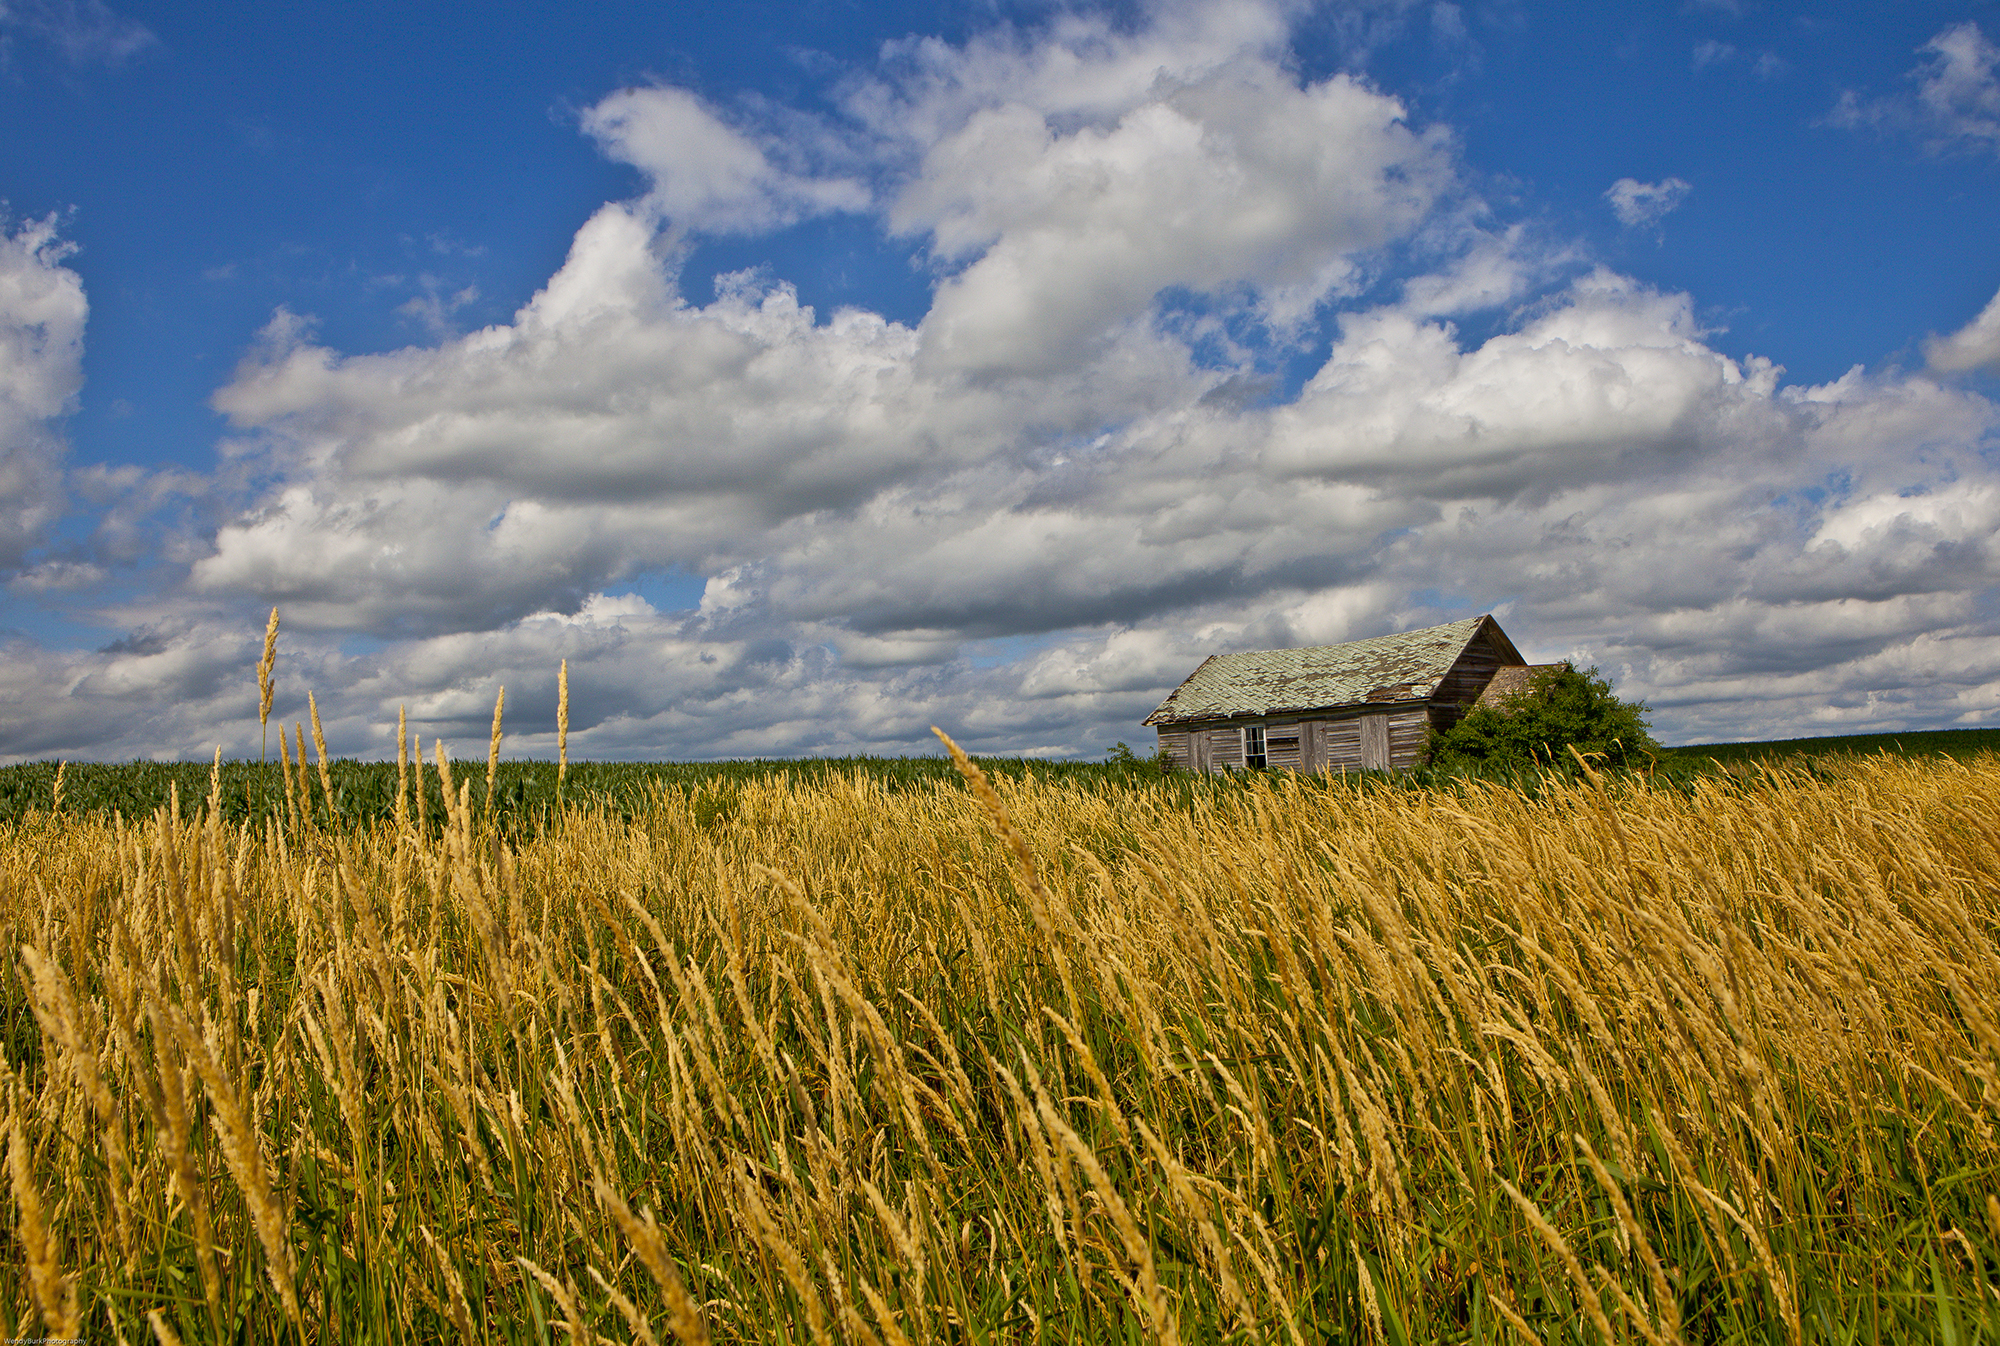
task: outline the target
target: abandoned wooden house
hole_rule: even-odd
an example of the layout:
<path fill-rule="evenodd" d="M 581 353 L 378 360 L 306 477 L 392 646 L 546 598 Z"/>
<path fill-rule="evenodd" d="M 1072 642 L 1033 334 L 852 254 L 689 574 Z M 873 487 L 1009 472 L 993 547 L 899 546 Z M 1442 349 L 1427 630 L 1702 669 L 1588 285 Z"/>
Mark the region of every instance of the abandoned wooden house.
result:
<path fill-rule="evenodd" d="M 1176 767 L 1204 771 L 1270 767 L 1312 772 L 1400 769 L 1415 765 L 1425 748 L 1431 726 L 1444 731 L 1484 696 L 1490 703 L 1522 689 L 1541 666 L 1528 666 L 1490 614 L 1432 628 L 1326 646 L 1210 656 L 1143 722 L 1158 729 L 1160 745 Z"/>

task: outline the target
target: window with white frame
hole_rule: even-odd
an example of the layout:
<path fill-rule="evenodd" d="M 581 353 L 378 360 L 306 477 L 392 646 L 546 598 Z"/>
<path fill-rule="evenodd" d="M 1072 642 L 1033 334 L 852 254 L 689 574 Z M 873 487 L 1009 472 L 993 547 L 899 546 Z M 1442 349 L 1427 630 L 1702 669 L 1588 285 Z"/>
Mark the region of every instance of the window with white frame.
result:
<path fill-rule="evenodd" d="M 1243 728 L 1243 759 L 1245 767 L 1249 769 L 1262 769 L 1268 765 L 1268 759 L 1265 726 L 1254 725 Z"/>

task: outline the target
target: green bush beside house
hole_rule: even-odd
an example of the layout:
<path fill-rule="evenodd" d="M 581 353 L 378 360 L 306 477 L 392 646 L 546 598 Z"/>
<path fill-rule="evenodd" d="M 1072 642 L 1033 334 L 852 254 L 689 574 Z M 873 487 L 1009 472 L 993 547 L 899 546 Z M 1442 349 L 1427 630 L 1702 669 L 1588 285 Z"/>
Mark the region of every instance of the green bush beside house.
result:
<path fill-rule="evenodd" d="M 1527 687 L 1496 705 L 1478 704 L 1446 731 L 1432 731 L 1426 761 L 1432 767 L 1447 771 L 1561 766 L 1569 761 L 1568 748 L 1605 765 L 1624 767 L 1644 765 L 1657 757 L 1660 748 L 1649 733 L 1647 705 L 1621 701 L 1595 667 L 1580 671 L 1565 663 L 1538 672 Z"/>

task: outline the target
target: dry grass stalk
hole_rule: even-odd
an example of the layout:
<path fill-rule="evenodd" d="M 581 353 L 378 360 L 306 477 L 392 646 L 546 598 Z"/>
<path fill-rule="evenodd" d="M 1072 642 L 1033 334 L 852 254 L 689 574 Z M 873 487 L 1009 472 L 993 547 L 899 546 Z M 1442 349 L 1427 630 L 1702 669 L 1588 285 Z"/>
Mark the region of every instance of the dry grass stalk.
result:
<path fill-rule="evenodd" d="M 158 1346 L 182 1346 L 181 1339 L 165 1321 L 162 1310 L 157 1307 L 146 1310 L 146 1317 Z"/>
<path fill-rule="evenodd" d="M 409 745 L 406 710 L 406 706 L 399 704 L 397 731 L 398 752 L 397 757 L 397 789 L 395 811 L 395 824 L 400 834 L 409 824 Z"/>
<path fill-rule="evenodd" d="M 17 1211 L 17 1233 L 24 1257 L 31 1298 L 50 1336 L 61 1338 L 79 1338 L 80 1322 L 74 1279 L 63 1275 L 32 1172 L 32 1161 L 21 1121 L 21 1101 L 18 1096 L 12 1102 L 8 1139 L 8 1165 Z"/>
<path fill-rule="evenodd" d="M 294 786 L 290 756 L 287 745 L 287 738 L 281 724 L 280 743 L 281 771 L 284 783 L 289 818 L 294 832 L 299 828 L 301 819 L 297 796 Z"/>
<path fill-rule="evenodd" d="M 1578 1305 L 1604 1342 L 1616 1340 L 1609 1320 L 1603 1309 L 1599 1292 L 1585 1272 L 1580 1261 L 1560 1232 L 1548 1220 L 1536 1204 L 1505 1178 L 1495 1174 L 1493 1179 L 1519 1209 L 1532 1228 L 1556 1255 L 1576 1292 Z"/>
<path fill-rule="evenodd" d="M 1651 1240 L 1639 1222 L 1621 1186 L 1609 1171 L 1586 1137 L 1578 1133 L 1574 1139 L 1598 1183 L 1610 1202 L 1620 1227 L 1641 1258 L 1653 1291 L 1652 1305 L 1660 1320 L 1660 1329 L 1656 1335 L 1650 1325 L 1635 1317 L 1635 1321 L 1652 1339 L 1673 1342 L 1682 1340 L 1678 1298 Z"/>
<path fill-rule="evenodd" d="M 417 827 L 420 834 L 428 834 L 428 805 L 424 779 L 425 768 L 419 735 L 412 734 L 410 743 L 414 772 L 413 786 L 415 797 L 415 810 Z"/>
<path fill-rule="evenodd" d="M 558 782 L 559 788 L 566 779 L 567 767 L 567 750 L 569 726 L 569 683 L 566 657 L 559 665 L 557 722 L 558 734 Z"/>
<path fill-rule="evenodd" d="M 314 695 L 309 691 L 308 695 L 317 769 L 323 793 L 323 800 L 330 823 L 335 820 L 336 814 L 328 764 L 328 757 L 325 741 Z M 300 763 L 303 768 L 304 754 L 302 745 L 300 751 Z"/>
<path fill-rule="evenodd" d="M 121 1109 L 102 1071 L 98 1051 L 100 1039 L 94 1017 L 79 1006 L 67 976 L 51 958 L 31 945 L 24 945 L 20 953 L 29 973 L 34 1017 L 45 1036 L 58 1046 L 74 1077 L 77 1087 L 94 1111 L 110 1180 L 108 1186 L 120 1250 L 128 1259 L 131 1255 L 132 1237 L 126 1187 L 131 1177 Z"/>
<path fill-rule="evenodd" d="M 268 618 L 261 655 L 257 668 L 260 733 L 264 744 L 268 743 L 268 722 L 274 699 L 274 676 L 277 638 L 279 629 L 279 609 L 274 605 Z M 264 759 L 264 748 L 260 745 L 260 765 Z"/>
<path fill-rule="evenodd" d="M 303 723 L 294 721 L 294 738 L 298 784 L 297 804 L 301 823 L 313 821 L 313 811 L 311 806 L 310 779 L 307 774 L 307 753 Z"/>
<path fill-rule="evenodd" d="M 494 807 L 494 792 L 502 735 L 502 719 L 504 707 L 505 690 L 503 685 L 497 692 L 490 737 L 486 777 L 485 806 L 490 820 Z"/>
<path fill-rule="evenodd" d="M 605 1293 L 607 1297 L 625 1319 L 641 1346 L 658 1346 L 658 1339 L 645 1315 L 634 1302 L 605 1277 L 594 1265 L 586 1268 L 591 1278 Z"/>
<path fill-rule="evenodd" d="M 564 1313 L 562 1322 L 574 1346 L 595 1346 L 594 1335 L 584 1323 L 573 1288 L 560 1281 L 530 1259 L 518 1255 L 514 1261 L 549 1292 Z"/>
<path fill-rule="evenodd" d="M 193 1216 L 197 1265 L 211 1317 L 211 1325 L 220 1330 L 220 1278 L 214 1255 L 214 1244 L 208 1194 L 194 1164 L 186 1083 L 178 1062 L 176 1048 L 164 1024 L 157 998 L 148 994 L 148 1008 L 158 1054 L 158 1114 L 156 1123 L 165 1158 L 169 1185 Z"/>
<path fill-rule="evenodd" d="M 448 1294 L 442 1300 L 446 1315 L 459 1333 L 462 1341 L 472 1346 L 477 1342 L 470 1304 L 466 1295 L 463 1278 L 427 1226 L 419 1222 L 417 1227 L 419 1235 L 431 1252 L 443 1276 Z"/>
<path fill-rule="evenodd" d="M 180 1010 L 168 1004 L 160 1017 L 177 1039 L 181 1050 L 203 1083 L 213 1107 L 221 1154 L 245 1201 L 258 1242 L 264 1251 L 265 1268 L 287 1315 L 296 1324 L 301 1316 L 295 1285 L 293 1258 L 286 1215 L 273 1190 L 262 1141 L 235 1080 Z"/>
<path fill-rule="evenodd" d="M 1485 1288 L 1487 1301 L 1508 1325 L 1532 1346 L 1542 1346 L 1544 1339 L 1524 1318 L 1503 1290 L 1488 1284 Z"/>

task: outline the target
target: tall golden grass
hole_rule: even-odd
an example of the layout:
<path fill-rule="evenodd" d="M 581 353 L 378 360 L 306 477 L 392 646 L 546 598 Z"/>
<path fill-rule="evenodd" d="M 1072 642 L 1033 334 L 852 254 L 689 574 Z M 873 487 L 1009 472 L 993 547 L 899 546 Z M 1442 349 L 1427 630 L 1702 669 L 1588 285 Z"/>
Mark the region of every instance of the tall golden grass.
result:
<path fill-rule="evenodd" d="M 0 921 L 16 972 L 0 990 L 0 1110 L 14 1235 L 0 1277 L 14 1335 L 136 1341 L 962 1342 L 1992 1340 L 2000 1321 L 2000 956 L 2000 762 L 1876 760 L 1665 791 L 1628 779 L 1425 793 L 1283 777 L 1194 797 L 1149 784 L 989 783 L 893 790 L 871 777 L 664 790 L 633 820 L 574 809 L 538 837 L 505 845 L 439 751 L 447 814 L 343 831 L 313 799 L 301 736 L 288 822 L 233 830 L 193 800 L 142 823 L 44 814 L 0 834 Z"/>

